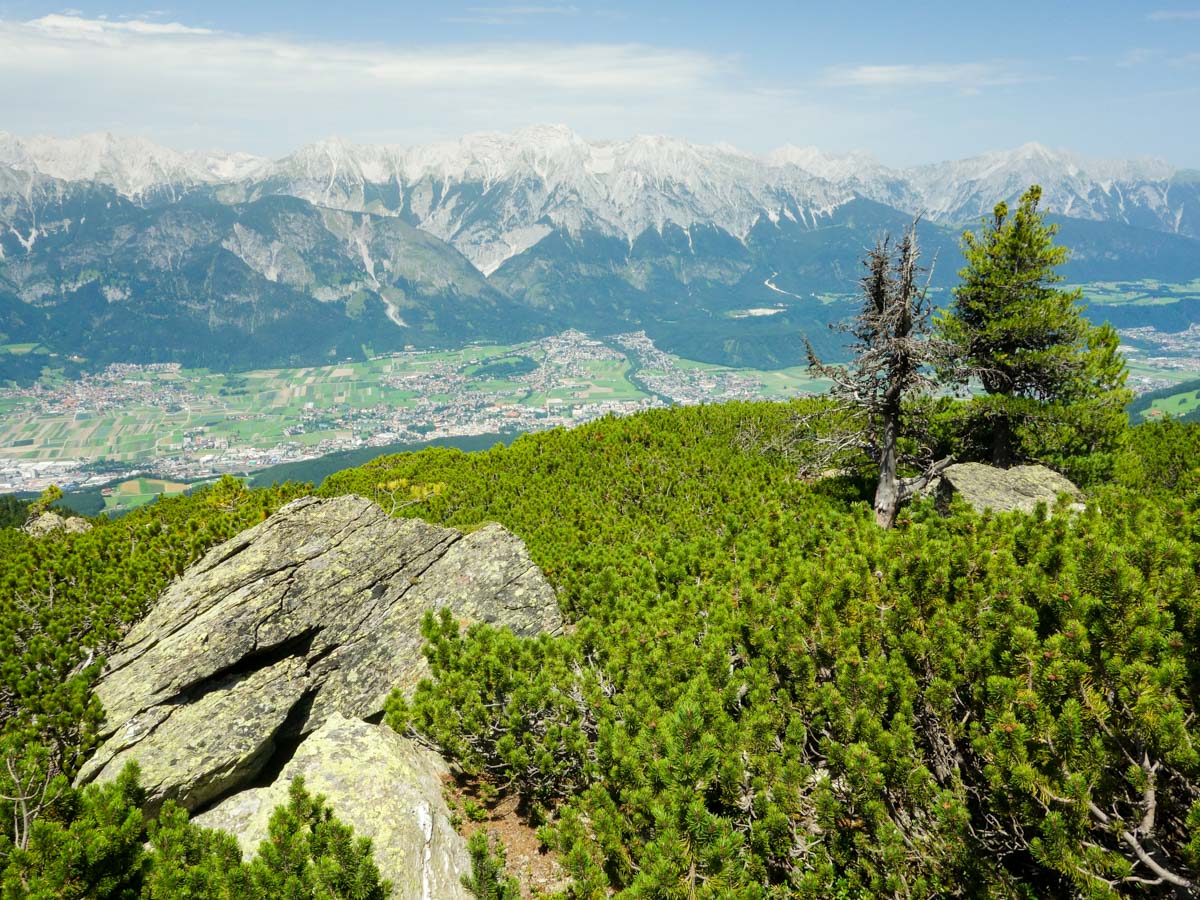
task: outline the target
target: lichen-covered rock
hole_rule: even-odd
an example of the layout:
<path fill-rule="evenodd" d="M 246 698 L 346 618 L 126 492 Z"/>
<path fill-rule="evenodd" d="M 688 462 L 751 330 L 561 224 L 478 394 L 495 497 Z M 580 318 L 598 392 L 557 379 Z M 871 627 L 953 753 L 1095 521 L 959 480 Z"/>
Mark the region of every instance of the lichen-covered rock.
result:
<path fill-rule="evenodd" d="M 996 512 L 1018 511 L 1031 513 L 1040 501 L 1052 508 L 1060 494 L 1066 494 L 1072 499 L 1072 509 L 1082 509 L 1084 498 L 1079 489 L 1065 477 L 1041 465 L 1029 465 L 1003 469 L 979 463 L 960 463 L 946 468 L 935 488 L 939 501 L 946 502 L 954 495 L 958 495 L 978 512 L 989 509 Z"/>
<path fill-rule="evenodd" d="M 173 799 L 194 808 L 251 779 L 276 749 L 275 738 L 289 712 L 304 693 L 308 682 L 303 658 L 288 658 L 247 675 L 235 675 L 224 678 L 190 702 L 185 698 L 175 706 L 154 706 L 125 722 L 87 764 L 87 779 L 112 780 L 131 759 L 139 764 L 141 783 L 148 793 L 147 811 L 153 813 L 165 799 Z"/>
<path fill-rule="evenodd" d="M 465 900 L 470 897 L 460 878 L 471 871 L 464 839 L 455 832 L 442 792 L 443 779 L 448 773 L 446 765 L 438 756 L 383 726 L 345 718 L 333 711 L 317 731 L 308 736 L 269 786 L 243 790 L 195 817 L 197 825 L 223 829 L 236 834 L 245 854 L 251 855 L 266 836 L 270 814 L 276 807 L 288 803 L 288 789 L 295 776 L 302 776 L 310 793 L 324 795 L 335 815 L 358 835 L 372 838 L 375 860 L 383 876 L 393 882 L 392 900 Z"/>
<path fill-rule="evenodd" d="M 213 550 L 170 586 L 114 652 L 95 690 L 106 710 L 105 743 L 79 774 L 79 783 L 115 776 L 129 758 L 139 760 L 147 780 L 151 808 L 169 796 L 191 809 L 250 779 L 266 764 L 277 742 L 294 740 L 316 729 L 333 712 L 358 719 L 378 715 L 391 688 L 411 689 L 427 671 L 419 629 L 425 611 L 447 606 L 457 618 L 506 626 L 522 636 L 561 628 L 556 596 L 518 538 L 495 524 L 468 535 L 417 520 L 389 518 L 376 504 L 356 496 L 327 499 L 303 498 Z"/>
<path fill-rule="evenodd" d="M 25 532 L 35 537 L 44 537 L 51 534 L 62 532 L 69 534 L 75 534 L 86 533 L 92 529 L 92 524 L 85 519 L 75 516 L 65 518 L 56 513 L 47 511 L 42 513 L 29 521 L 23 527 Z"/>

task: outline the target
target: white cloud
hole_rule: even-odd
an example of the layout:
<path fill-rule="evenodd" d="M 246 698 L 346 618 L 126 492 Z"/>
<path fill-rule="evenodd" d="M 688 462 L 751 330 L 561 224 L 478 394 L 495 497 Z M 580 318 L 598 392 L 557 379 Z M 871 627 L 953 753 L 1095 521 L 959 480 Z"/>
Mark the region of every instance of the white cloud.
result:
<path fill-rule="evenodd" d="M 489 25 L 507 26 L 517 24 L 533 17 L 575 15 L 579 13 L 578 7 L 554 5 L 552 6 L 477 6 L 468 8 L 468 15 L 448 17 L 442 20 L 447 23 L 454 24 Z"/>
<path fill-rule="evenodd" d="M 926 64 L 864 65 L 849 67 L 834 67 L 826 71 L 825 83 L 832 86 L 874 88 L 908 88 L 944 85 L 974 92 L 984 87 L 1019 83 L 1027 79 L 1009 66 L 998 63 L 963 63 L 959 64 Z"/>
<path fill-rule="evenodd" d="M 0 123 L 10 131 L 73 134 L 91 130 L 133 131 L 177 146 L 221 146 L 263 153 L 282 153 L 304 142 L 335 133 L 359 140 L 411 142 L 454 137 L 470 131 L 512 128 L 545 121 L 565 121 L 594 136 L 623 135 L 639 131 L 717 139 L 780 114 L 804 122 L 803 104 L 767 100 L 754 93 L 733 61 L 705 53 L 632 44 L 478 44 L 454 46 L 398 46 L 304 41 L 282 36 L 237 34 L 163 21 L 99 19 L 60 14 L 24 22 L 0 21 Z M 719 133 L 703 133 L 723 119 Z"/>
<path fill-rule="evenodd" d="M 1128 50 L 1117 59 L 1117 66 L 1123 68 L 1132 68 L 1151 65 L 1157 66 L 1160 70 L 1164 65 L 1176 69 L 1186 69 L 1200 62 L 1200 52 L 1192 52 L 1173 54 L 1161 49 L 1139 47 Z"/>
<path fill-rule="evenodd" d="M 484 25 L 492 25 L 496 26 L 516 24 L 518 20 L 514 18 L 508 18 L 492 15 L 473 15 L 469 16 L 458 16 L 446 17 L 440 21 L 449 24 Z"/>
<path fill-rule="evenodd" d="M 48 15 L 26 23 L 30 31 L 39 31 L 48 35 L 66 38 L 79 37 L 97 37 L 107 35 L 133 34 L 144 35 L 210 35 L 215 33 L 208 29 L 191 27 L 176 23 L 156 23 L 140 19 L 113 21 L 102 19 L 87 19 L 80 16 L 66 13 Z"/>
<path fill-rule="evenodd" d="M 563 122 L 590 138 L 623 138 L 638 134 L 666 134 L 706 143 L 729 142 L 760 152 L 783 143 L 818 144 L 834 152 L 869 145 L 897 164 L 984 150 L 975 134 L 950 135 L 945 84 L 956 88 L 953 103 L 988 87 L 1018 80 L 1019 66 L 1000 62 L 954 65 L 868 66 L 798 74 L 788 83 L 763 83 L 748 76 L 738 59 L 685 49 L 635 44 L 493 42 L 451 45 L 418 45 L 317 41 L 279 35 L 241 34 L 193 26 L 164 17 L 115 20 L 60 14 L 24 22 L 0 20 L 0 126 L 15 133 L 71 135 L 100 130 L 143 136 L 180 149 L 220 148 L 276 156 L 323 137 L 338 135 L 353 141 L 409 144 L 457 138 L 470 132 L 508 130 L 544 122 Z M 530 5 L 477 7 L 504 15 L 543 15 L 544 10 L 574 7 L 533 1 Z M 891 91 L 862 90 L 853 103 L 833 87 L 904 87 L 903 102 Z M 903 125 L 902 136 L 879 148 L 879 135 Z M 975 100 L 965 111 L 984 117 L 988 107 Z"/>
<path fill-rule="evenodd" d="M 1154 48 L 1136 47 L 1123 53 L 1117 60 L 1117 66 L 1124 68 L 1133 68 L 1155 62 L 1164 56 L 1163 51 Z"/>
<path fill-rule="evenodd" d="M 367 64 L 365 72 L 382 82 L 398 85 L 434 85 L 470 87 L 484 87 L 499 82 L 586 91 L 640 91 L 650 84 L 657 90 L 686 89 L 701 84 L 713 69 L 713 62 L 701 56 L 673 51 L 661 51 L 636 45 L 577 46 L 506 46 L 481 53 L 478 49 L 423 51 L 392 55 Z"/>
<path fill-rule="evenodd" d="M 577 14 L 580 10 L 575 6 L 549 5 L 551 6 L 480 6 L 468 8 L 471 13 L 507 16 L 569 15 Z"/>

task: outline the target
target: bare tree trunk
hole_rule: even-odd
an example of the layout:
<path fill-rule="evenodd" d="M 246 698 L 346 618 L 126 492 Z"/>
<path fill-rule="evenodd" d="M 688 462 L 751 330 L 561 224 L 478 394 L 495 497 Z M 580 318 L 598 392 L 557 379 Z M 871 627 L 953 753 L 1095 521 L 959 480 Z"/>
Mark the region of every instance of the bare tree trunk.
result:
<path fill-rule="evenodd" d="M 877 525 L 887 529 L 893 527 L 901 500 L 901 491 L 897 475 L 897 457 L 898 417 L 889 410 L 882 415 L 878 482 L 874 502 L 874 508 Z"/>
<path fill-rule="evenodd" d="M 1010 422 L 1007 417 L 1001 416 L 995 420 L 991 437 L 991 447 L 992 465 L 1001 468 L 1006 468 L 1012 463 L 1012 439 Z"/>

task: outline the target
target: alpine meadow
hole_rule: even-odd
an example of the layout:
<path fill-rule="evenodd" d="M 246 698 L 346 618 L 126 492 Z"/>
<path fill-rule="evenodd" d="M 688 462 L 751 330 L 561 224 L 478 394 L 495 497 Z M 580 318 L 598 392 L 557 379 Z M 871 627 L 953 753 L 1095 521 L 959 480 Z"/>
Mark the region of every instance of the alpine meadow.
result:
<path fill-rule="evenodd" d="M 114 5 L 62 10 L 37 1 L 0 9 L 0 588 L 0 900 L 1030 900 L 1200 897 L 1200 162 L 1196 117 L 1177 114 L 1197 96 L 1200 9 L 1011 2 L 1004 12 L 866 3 L 854 8 L 581 1 L 577 4 L 189 4 L 156 12 Z"/>

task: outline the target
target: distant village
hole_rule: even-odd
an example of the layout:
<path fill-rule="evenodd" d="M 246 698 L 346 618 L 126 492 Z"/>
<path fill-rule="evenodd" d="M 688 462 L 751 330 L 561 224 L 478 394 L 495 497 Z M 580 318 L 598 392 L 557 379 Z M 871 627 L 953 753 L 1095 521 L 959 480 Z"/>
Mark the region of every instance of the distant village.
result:
<path fill-rule="evenodd" d="M 1123 341 L 1132 341 L 1139 345 L 1149 345 L 1156 349 L 1152 354 L 1134 346 L 1123 345 L 1120 349 L 1127 357 L 1164 372 L 1200 373 L 1200 324 L 1193 323 L 1185 330 L 1178 332 L 1163 332 L 1150 326 L 1121 329 L 1119 333 Z M 1136 393 L 1143 393 L 1169 386 L 1174 382 L 1170 379 L 1131 375 L 1130 386 Z"/>
<path fill-rule="evenodd" d="M 677 358 L 659 349 L 643 331 L 597 340 L 578 331 L 569 331 L 528 345 L 543 360 L 533 371 L 512 377 L 530 395 L 560 394 L 533 404 L 476 388 L 461 367 L 448 363 L 398 366 L 398 373 L 380 376 L 380 384 L 418 395 L 416 401 L 404 406 L 382 403 L 364 407 L 307 403 L 283 431 L 283 438 L 266 446 L 220 434 L 203 425 L 184 429 L 182 443 L 164 444 L 136 459 L 110 463 L 97 458 L 21 459 L 0 457 L 0 492 L 36 492 L 54 483 L 70 491 L 105 485 L 117 478 L 144 476 L 191 483 L 225 473 L 250 473 L 271 466 L 317 458 L 334 452 L 493 434 L 509 435 L 577 425 L 608 415 L 625 416 L 648 408 L 763 397 L 763 385 L 751 372 L 681 365 Z M 98 414 L 141 407 L 178 411 L 208 400 L 174 363 L 144 365 L 119 364 L 75 380 L 0 390 L 0 399 L 21 397 L 44 415 Z M 1155 351 L 1126 346 L 1121 349 L 1156 370 L 1200 372 L 1200 324 L 1178 333 L 1163 333 L 1147 327 L 1121 330 L 1122 339 Z M 588 391 L 588 361 L 632 363 L 628 381 L 640 396 L 605 398 L 600 391 Z M 1168 378 L 1132 376 L 1129 383 L 1139 394 L 1172 383 Z M 392 354 L 399 362 L 416 363 L 425 351 Z M 229 421 L 255 418 L 251 414 L 230 414 Z M 484 361 L 465 356 L 463 362 L 470 366 Z"/>
<path fill-rule="evenodd" d="M 531 344 L 545 359 L 534 371 L 516 377 L 532 394 L 563 393 L 564 386 L 581 385 L 567 397 L 548 397 L 533 406 L 472 388 L 470 379 L 449 363 L 382 377 L 381 384 L 418 394 L 417 402 L 403 407 L 384 404 L 356 408 L 341 404 L 326 408 L 309 402 L 284 432 L 285 439 L 265 447 L 214 434 L 204 425 L 184 430 L 182 444 L 167 444 L 133 462 L 107 464 L 95 459 L 0 459 L 0 492 L 39 491 L 52 483 L 71 491 L 104 485 L 119 477 L 146 476 L 188 482 L 226 473 L 249 473 L 269 466 L 311 459 L 339 451 L 485 435 L 515 434 L 576 425 L 608 415 L 624 416 L 653 407 L 761 397 L 763 384 L 751 376 L 731 370 L 680 367 L 676 358 L 659 350 L 643 331 L 618 335 L 603 342 L 574 330 Z M 17 394 L 36 402 L 39 413 L 68 416 L 79 409 L 92 414 L 143 406 L 172 411 L 202 402 L 186 378 L 163 378 L 181 373 L 178 364 L 110 365 L 104 372 L 60 384 L 3 391 L 0 396 Z M 633 365 L 630 381 L 643 395 L 635 399 L 609 398 L 587 391 L 585 363 L 595 360 L 621 362 L 629 359 Z M 419 358 L 420 350 L 394 356 Z M 310 437 L 328 432 L 330 436 L 314 441 Z"/>

